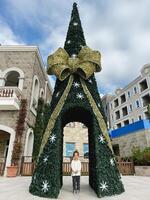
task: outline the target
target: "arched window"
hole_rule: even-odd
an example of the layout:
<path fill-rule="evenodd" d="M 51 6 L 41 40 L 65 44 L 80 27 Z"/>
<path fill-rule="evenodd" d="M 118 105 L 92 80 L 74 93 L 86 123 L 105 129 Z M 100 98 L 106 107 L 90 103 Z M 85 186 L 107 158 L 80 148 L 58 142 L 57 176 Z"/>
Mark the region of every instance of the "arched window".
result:
<path fill-rule="evenodd" d="M 7 73 L 5 79 L 5 86 L 14 86 L 18 87 L 19 83 L 19 76 L 20 76 L 18 72 L 16 71 L 11 71 Z"/>
<path fill-rule="evenodd" d="M 40 97 L 43 98 L 44 98 L 44 91 L 42 87 L 40 90 Z"/>
<path fill-rule="evenodd" d="M 36 101 L 38 100 L 39 93 L 38 95 L 39 91 L 39 84 L 38 79 L 35 80 L 34 91 L 34 95 L 33 95 Z"/>
<path fill-rule="evenodd" d="M 2 85 L 0 86 L 5 86 L 8 87 L 6 86 L 10 87 L 8 86 L 13 87 L 11 86 L 18 87 L 22 92 L 23 87 L 24 77 L 24 72 L 19 68 L 15 67 L 11 67 L 6 69 L 2 72 L 1 73 L 1 77 L 2 79 L 0 84 Z"/>
<path fill-rule="evenodd" d="M 26 137 L 25 147 L 24 152 L 25 159 L 26 161 L 29 160 L 27 161 L 32 160 L 33 145 L 34 139 L 34 135 L 32 129 L 28 129 Z"/>
<path fill-rule="evenodd" d="M 33 113 L 36 115 L 36 111 L 38 104 L 39 90 L 39 86 L 40 88 L 39 84 L 39 80 L 37 76 L 35 75 L 33 79 L 32 92 L 31 99 L 31 103 L 30 107 Z"/>

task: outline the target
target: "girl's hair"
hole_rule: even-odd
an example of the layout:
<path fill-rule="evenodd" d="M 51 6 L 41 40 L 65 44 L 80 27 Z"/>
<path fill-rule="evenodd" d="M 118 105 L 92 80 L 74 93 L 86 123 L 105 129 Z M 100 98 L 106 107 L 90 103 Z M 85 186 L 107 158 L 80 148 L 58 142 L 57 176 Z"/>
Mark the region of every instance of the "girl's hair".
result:
<path fill-rule="evenodd" d="M 75 153 L 77 153 L 79 157 L 79 153 L 76 149 L 73 153 L 73 158 L 75 155 Z"/>

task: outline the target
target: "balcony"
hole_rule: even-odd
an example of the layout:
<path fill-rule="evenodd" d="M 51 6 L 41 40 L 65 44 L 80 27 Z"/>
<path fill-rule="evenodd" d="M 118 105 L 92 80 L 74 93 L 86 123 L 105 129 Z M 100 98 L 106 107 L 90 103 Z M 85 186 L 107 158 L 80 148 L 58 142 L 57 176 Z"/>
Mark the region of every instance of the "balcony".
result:
<path fill-rule="evenodd" d="M 0 85 L 0 110 L 19 110 L 20 105 L 21 93 L 21 92 L 18 87 L 12 86 L 7 86 L 1 87 Z"/>

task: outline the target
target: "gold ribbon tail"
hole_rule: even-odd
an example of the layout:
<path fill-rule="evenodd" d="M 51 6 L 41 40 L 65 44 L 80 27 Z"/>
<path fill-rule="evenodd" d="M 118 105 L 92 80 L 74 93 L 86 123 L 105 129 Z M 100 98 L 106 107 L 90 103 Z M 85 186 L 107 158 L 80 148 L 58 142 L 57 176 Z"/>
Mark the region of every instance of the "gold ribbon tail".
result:
<path fill-rule="evenodd" d="M 57 104 L 53 112 L 52 113 L 48 122 L 48 124 L 46 128 L 45 133 L 44 133 L 41 145 L 38 157 L 38 159 L 43 151 L 43 149 L 46 144 L 48 140 L 52 130 L 55 124 L 57 118 L 60 112 L 61 111 L 67 97 L 72 85 L 74 78 L 72 74 L 69 78 L 67 85 L 64 91 Z"/>
<path fill-rule="evenodd" d="M 85 83 L 85 81 L 80 78 L 81 83 L 84 91 L 89 101 L 92 106 L 93 111 L 95 114 L 97 118 L 99 124 L 100 130 L 101 128 L 102 133 L 106 139 L 108 143 L 108 145 L 110 149 L 112 152 L 113 154 L 113 150 L 110 138 L 108 132 L 107 127 L 102 115 L 97 106 L 94 99 L 93 98 L 87 87 Z"/>

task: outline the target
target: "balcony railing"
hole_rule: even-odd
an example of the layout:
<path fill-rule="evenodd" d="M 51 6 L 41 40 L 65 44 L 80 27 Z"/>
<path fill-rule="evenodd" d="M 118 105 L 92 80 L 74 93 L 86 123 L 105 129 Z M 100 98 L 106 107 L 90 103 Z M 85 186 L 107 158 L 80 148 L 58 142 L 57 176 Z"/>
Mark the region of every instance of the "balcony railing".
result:
<path fill-rule="evenodd" d="M 7 86 L 1 87 L 0 85 L 0 110 L 19 110 L 21 97 L 21 92 L 19 88 L 17 87 L 13 87 L 13 86 L 11 87 Z"/>

